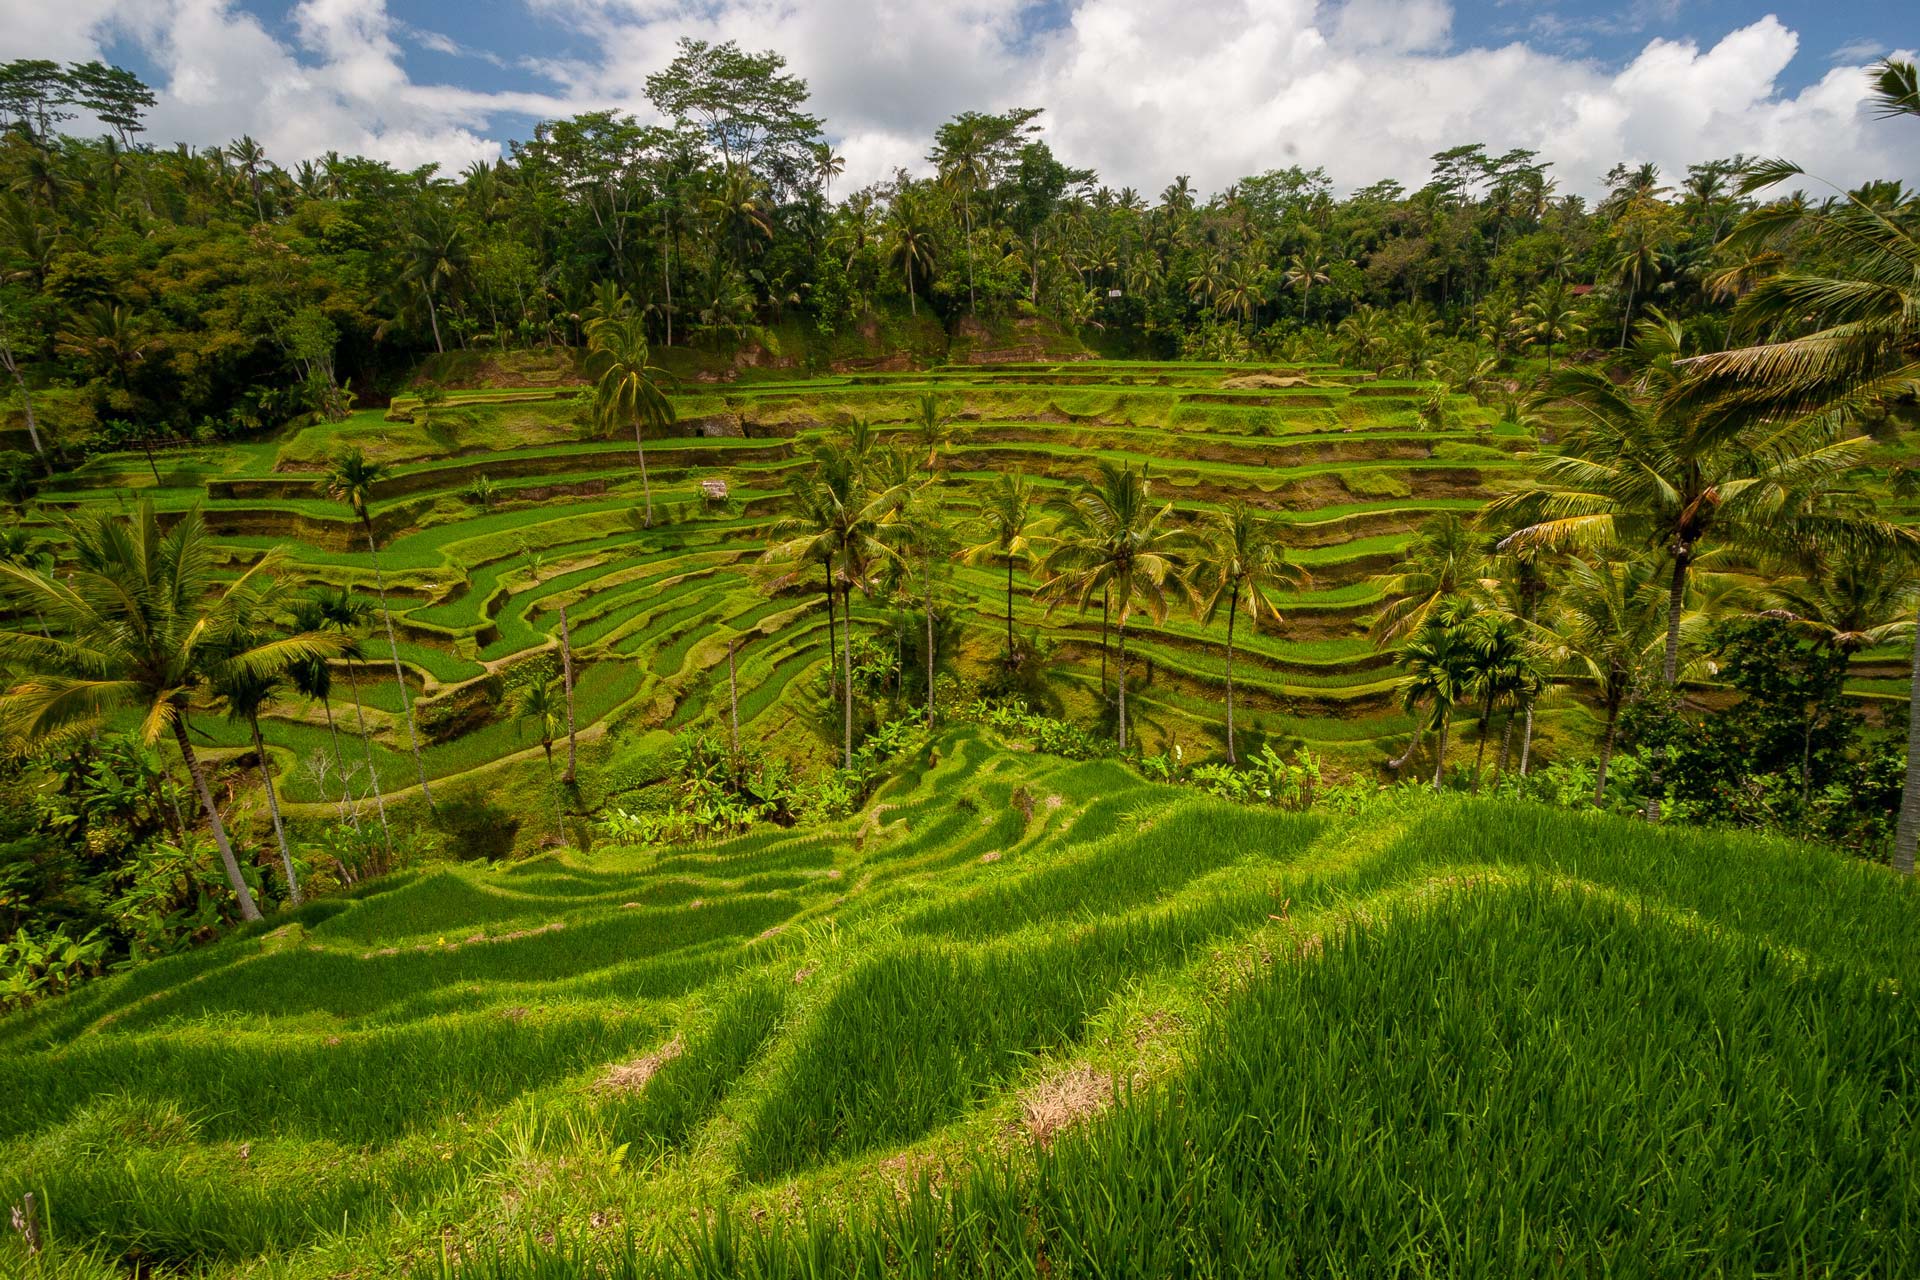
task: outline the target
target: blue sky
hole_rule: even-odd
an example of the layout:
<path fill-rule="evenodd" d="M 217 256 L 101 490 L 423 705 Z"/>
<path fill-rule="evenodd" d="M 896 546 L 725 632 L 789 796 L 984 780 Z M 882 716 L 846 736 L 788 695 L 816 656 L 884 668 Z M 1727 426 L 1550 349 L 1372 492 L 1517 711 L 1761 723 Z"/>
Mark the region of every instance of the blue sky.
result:
<path fill-rule="evenodd" d="M 677 36 L 729 39 L 782 52 L 814 88 L 814 105 L 847 158 L 849 184 L 920 163 L 931 127 L 958 110 L 1042 105 L 1054 145 L 1112 182 L 1156 190 L 1179 171 L 1206 189 L 1277 164 L 1324 164 L 1343 188 L 1389 176 L 1418 181 L 1432 152 L 1466 140 L 1542 150 L 1566 188 L 1591 191 L 1613 161 L 1650 159 L 1669 169 L 1734 151 L 1795 154 L 1842 183 L 1882 174 L 1917 179 L 1914 140 L 1862 110 L 1866 63 L 1920 43 L 1914 0 L 1622 0 L 1047 0 L 698 0 L 263 0 L 0 0 L 0 14 L 23 55 L 108 56 L 138 70 L 162 91 L 153 133 L 203 144 L 250 132 L 286 162 L 330 148 L 452 168 L 494 155 L 539 117 L 606 106 L 644 114 L 643 77 L 669 59 Z"/>

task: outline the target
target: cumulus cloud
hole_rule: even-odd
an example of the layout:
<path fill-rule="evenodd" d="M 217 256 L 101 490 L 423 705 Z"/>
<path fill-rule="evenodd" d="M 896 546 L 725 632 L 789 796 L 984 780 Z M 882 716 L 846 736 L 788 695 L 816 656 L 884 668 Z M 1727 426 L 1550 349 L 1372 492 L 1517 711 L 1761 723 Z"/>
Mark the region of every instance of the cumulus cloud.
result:
<path fill-rule="evenodd" d="M 647 117 L 643 83 L 684 35 L 779 50 L 813 87 L 813 103 L 849 162 L 841 188 L 922 164 L 932 128 L 959 110 L 1043 106 L 1049 139 L 1066 159 L 1097 168 L 1106 182 L 1154 191 L 1180 172 L 1205 191 L 1273 166 L 1325 166 L 1343 189 L 1386 177 L 1421 182 L 1432 152 L 1466 141 L 1540 150 L 1564 190 L 1592 193 L 1614 162 L 1651 160 L 1673 174 L 1689 162 L 1735 153 L 1794 156 L 1843 184 L 1886 175 L 1920 180 L 1920 153 L 1898 123 L 1870 118 L 1862 57 L 1839 57 L 1818 81 L 1789 93 L 1782 78 L 1799 50 L 1798 35 L 1770 15 L 1709 41 L 1652 39 L 1625 66 L 1604 66 L 1517 40 L 1498 47 L 1457 47 L 1448 0 L 1077 0 L 1063 12 L 1030 0 L 965 0 L 915 7 L 888 0 L 519 0 L 529 22 L 555 23 L 592 54 L 522 64 L 540 92 L 484 92 L 415 80 L 405 66 L 402 43 L 481 55 L 397 21 L 382 0 L 301 0 L 278 37 L 231 0 L 65 0 L 54 22 L 44 0 L 0 0 L 17 48 L 45 56 L 84 57 L 113 37 L 141 43 L 164 75 L 154 134 L 208 143 L 249 131 L 283 159 L 331 149 L 366 152 L 406 166 L 434 160 L 451 167 L 499 153 L 498 138 L 533 117 L 613 105 Z"/>

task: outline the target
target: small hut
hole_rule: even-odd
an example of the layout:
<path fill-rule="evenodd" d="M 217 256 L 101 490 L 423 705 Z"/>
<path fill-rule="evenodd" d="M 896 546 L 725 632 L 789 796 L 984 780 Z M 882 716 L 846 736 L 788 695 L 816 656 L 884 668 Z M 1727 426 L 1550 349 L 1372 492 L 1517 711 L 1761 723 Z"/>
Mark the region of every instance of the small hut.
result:
<path fill-rule="evenodd" d="M 704 479 L 701 483 L 701 490 L 706 501 L 710 504 L 725 503 L 729 495 L 728 485 L 724 479 Z"/>

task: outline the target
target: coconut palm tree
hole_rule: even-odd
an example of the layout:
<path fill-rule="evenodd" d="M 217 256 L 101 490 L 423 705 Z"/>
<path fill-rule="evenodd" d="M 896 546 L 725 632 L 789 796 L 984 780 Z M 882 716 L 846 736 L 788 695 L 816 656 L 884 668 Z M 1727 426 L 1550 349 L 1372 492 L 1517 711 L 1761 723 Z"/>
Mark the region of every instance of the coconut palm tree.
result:
<path fill-rule="evenodd" d="M 303 900 L 279 808 L 270 755 L 265 747 L 258 717 L 282 687 L 281 675 L 228 668 L 211 683 L 211 691 L 226 709 L 229 721 L 246 724 L 254 744 L 258 770 L 267 799 L 272 826 L 282 861 L 290 902 L 297 907 Z"/>
<path fill-rule="evenodd" d="M 904 189 L 892 204 L 887 223 L 887 251 L 889 264 L 901 270 L 910 302 L 910 312 L 917 317 L 916 275 L 923 280 L 932 274 L 935 258 L 935 235 L 933 225 L 923 209 L 921 199 Z"/>
<path fill-rule="evenodd" d="M 347 672 L 358 732 L 387 852 L 392 853 L 391 831 L 384 805 L 384 797 L 372 751 L 372 741 L 365 718 L 365 705 L 360 693 L 357 663 L 365 658 L 358 638 L 369 621 L 370 608 L 362 602 L 354 599 L 347 590 L 329 591 L 323 588 L 317 591 L 314 598 L 323 620 L 323 628 L 341 637 L 341 647 L 338 653 Z"/>
<path fill-rule="evenodd" d="M 588 370 L 595 383 L 595 394 L 602 425 L 608 431 L 621 420 L 632 422 L 645 498 L 645 526 L 650 528 L 654 519 L 643 437 L 645 429 L 664 429 L 675 421 L 675 410 L 662 388 L 667 373 L 651 364 L 644 319 L 633 314 L 604 320 L 591 333 Z"/>
<path fill-rule="evenodd" d="M 938 396 L 928 391 L 919 396 L 912 426 L 919 443 L 926 449 L 925 469 L 930 472 L 935 468 L 940 448 L 947 443 L 951 435 L 951 428 Z"/>
<path fill-rule="evenodd" d="M 508 706 L 510 718 L 518 725 L 531 723 L 537 732 L 544 756 L 556 840 L 564 844 L 565 836 L 554 772 L 553 744 L 562 727 L 564 704 L 553 675 L 540 674 L 519 685 L 510 696 Z"/>
<path fill-rule="evenodd" d="M 422 212 L 407 236 L 405 247 L 406 264 L 403 273 L 403 280 L 418 287 L 427 303 L 431 329 L 437 352 L 444 353 L 445 349 L 438 318 L 441 286 L 455 283 L 466 273 L 470 257 L 464 227 L 450 212 L 423 207 Z"/>
<path fill-rule="evenodd" d="M 1062 522 L 1060 537 L 1045 561 L 1049 593 L 1061 599 L 1071 599 L 1082 614 L 1096 594 L 1110 604 L 1118 637 L 1117 679 L 1120 750 L 1125 752 L 1128 740 L 1126 710 L 1127 674 L 1126 647 L 1127 624 L 1136 608 L 1158 622 L 1166 616 L 1169 593 L 1186 590 L 1187 551 L 1192 536 L 1171 523 L 1172 504 L 1153 505 L 1147 476 L 1128 465 L 1102 461 L 1097 480 L 1082 486 L 1071 498 L 1068 518 Z"/>
<path fill-rule="evenodd" d="M 352 806 L 351 787 L 343 750 L 331 708 L 332 668 L 326 657 L 315 657 L 291 664 L 287 670 L 287 679 L 294 689 L 304 697 L 321 702 L 333 749 L 335 764 L 341 778 L 343 806 L 347 808 L 349 820 L 358 826 L 358 814 Z M 305 597 L 295 603 L 290 624 L 295 632 L 316 632 L 329 629 L 328 614 L 322 593 Z M 357 639 L 343 633 L 341 648 L 337 656 L 350 661 L 359 658 Z"/>
<path fill-rule="evenodd" d="M 1524 624 L 1514 615 L 1496 607 L 1479 609 L 1461 628 L 1469 656 L 1469 694 L 1479 702 L 1479 741 L 1475 759 L 1472 788 L 1478 793 L 1494 712 L 1501 706 L 1513 706 L 1540 682 L 1534 657 L 1527 642 Z"/>
<path fill-rule="evenodd" d="M 1571 559 L 1543 637 L 1550 662 L 1594 681 L 1605 723 L 1596 777 L 1594 805 L 1604 807 L 1610 762 L 1615 747 L 1619 714 L 1630 694 L 1656 670 L 1664 632 L 1661 589 L 1657 577 L 1661 567 L 1650 557 L 1619 559 L 1596 556 Z"/>
<path fill-rule="evenodd" d="M 789 485 L 787 511 L 769 530 L 770 543 L 762 562 L 786 568 L 772 579 L 771 586 L 776 591 L 796 583 L 812 564 L 821 567 L 829 627 L 828 668 L 830 701 L 838 697 L 835 560 L 836 550 L 834 534 L 836 507 L 832 496 L 821 483 L 817 470 L 797 471 Z"/>
<path fill-rule="evenodd" d="M 370 515 L 370 505 L 376 486 L 390 474 L 387 465 L 369 460 L 359 448 L 352 447 L 335 456 L 330 462 L 326 483 L 329 496 L 348 505 L 361 524 L 368 542 L 382 618 L 389 643 L 390 656 L 407 726 L 409 743 L 423 795 L 430 809 L 436 808 L 424 766 L 413 716 L 411 690 L 405 678 L 397 647 L 397 639 L 385 590 L 378 545 Z"/>
<path fill-rule="evenodd" d="M 891 531 L 886 529 L 906 496 L 897 486 L 875 492 L 869 486 L 867 473 L 852 451 L 835 441 L 817 447 L 811 473 L 794 481 L 797 515 L 775 527 L 776 542 L 766 553 L 767 561 L 791 564 L 822 563 L 828 567 L 830 587 L 837 586 L 843 601 L 841 693 L 843 702 L 843 765 L 852 769 L 853 691 L 851 676 L 851 597 L 855 588 L 870 590 L 874 565 L 895 556 Z"/>
<path fill-rule="evenodd" d="M 1233 667 L 1235 625 L 1243 606 L 1250 623 L 1257 628 L 1263 619 L 1277 623 L 1282 621 L 1270 593 L 1283 586 L 1302 587 L 1310 576 L 1300 567 L 1286 560 L 1276 521 L 1241 501 L 1212 516 L 1196 549 L 1192 573 L 1196 596 L 1196 612 L 1207 625 L 1216 621 L 1223 598 L 1227 609 L 1225 652 L 1226 707 L 1226 742 L 1228 762 L 1237 764 Z"/>
<path fill-rule="evenodd" d="M 555 600 L 561 629 L 560 649 L 563 688 L 565 700 L 565 721 L 567 741 L 567 758 L 562 780 L 564 785 L 572 787 L 576 779 L 577 759 L 573 664 L 567 607 L 564 596 Z M 520 545 L 524 565 L 533 584 L 537 585 L 544 566 L 544 557 L 523 540 Z"/>
<path fill-rule="evenodd" d="M 983 538 L 963 550 L 962 557 L 967 564 L 1002 562 L 1005 567 L 1005 662 L 1010 670 L 1017 666 L 1013 629 L 1014 574 L 1017 567 L 1032 564 L 1035 552 L 1035 538 L 1039 523 L 1039 511 L 1030 482 L 1021 472 L 1001 472 L 983 500 L 982 527 Z"/>
<path fill-rule="evenodd" d="M 51 622 L 54 639 L 31 631 L 0 630 L 0 662 L 21 675 L 0 698 L 0 726 L 18 746 L 54 745 L 97 730 L 113 713 L 127 708 L 138 713 L 143 742 L 171 732 L 188 769 L 243 919 L 260 919 L 188 730 L 194 698 L 222 679 L 277 674 L 291 664 L 335 651 L 336 638 L 311 631 L 243 647 L 223 648 L 218 641 L 243 617 L 259 584 L 281 561 L 271 551 L 235 579 L 222 585 L 215 577 L 213 548 L 197 508 L 163 532 L 151 501 L 142 499 L 129 515 L 95 513 L 69 521 L 64 530 L 74 566 L 63 577 L 11 564 L 0 564 L 0 579 L 15 598 Z"/>
<path fill-rule="evenodd" d="M 1451 718 L 1456 704 L 1469 695 L 1473 677 L 1473 655 L 1462 625 L 1468 616 L 1457 600 L 1429 615 L 1401 646 L 1398 657 L 1405 672 L 1398 685 L 1402 710 L 1421 719 L 1421 727 L 1437 729 L 1438 738 L 1432 786 L 1437 794 L 1442 787 Z"/>
<path fill-rule="evenodd" d="M 1432 517 L 1421 525 L 1400 563 L 1392 571 L 1376 577 L 1388 600 L 1370 623 L 1369 633 L 1377 647 L 1388 647 L 1420 628 L 1443 603 L 1460 592 L 1483 585 L 1481 575 L 1486 557 L 1486 539 L 1456 513 L 1447 512 Z"/>
<path fill-rule="evenodd" d="M 1660 681 L 1665 690 L 1675 685 L 1689 570 L 1714 542 L 1761 547 L 1782 538 L 1818 539 L 1822 527 L 1842 528 L 1839 516 L 1822 510 L 1834 484 L 1860 463 L 1872 441 L 1861 437 L 1833 439 L 1830 423 L 1804 418 L 1781 423 L 1732 404 L 1701 404 L 1685 363 L 1663 355 L 1644 360 L 1641 376 L 1624 386 L 1596 367 L 1563 368 L 1549 381 L 1548 394 L 1576 415 L 1561 453 L 1536 458 L 1537 486 L 1498 498 L 1488 509 L 1489 520 L 1513 519 L 1520 527 L 1501 542 L 1502 551 L 1538 547 L 1591 551 L 1618 545 L 1642 545 L 1663 552 L 1670 567 L 1667 636 Z M 1647 817 L 1658 819 L 1660 765 L 1656 763 Z M 1665 344 L 1664 329 L 1646 326 L 1642 337 Z"/>
<path fill-rule="evenodd" d="M 1747 292 L 1735 312 L 1733 331 L 1752 345 L 1703 357 L 1695 362 L 1700 378 L 1715 389 L 1780 410 L 1853 419 L 1875 413 L 1920 380 L 1920 229 L 1860 196 L 1843 193 L 1841 199 L 1818 206 L 1799 200 L 1783 201 L 1751 212 L 1726 240 L 1730 251 L 1768 265 L 1781 261 L 1775 250 L 1788 240 L 1815 247 L 1818 253 L 1796 252 L 1794 260 L 1834 264 L 1828 269 L 1774 273 Z M 1920 837 L 1920 642 L 1913 654 L 1906 777 L 1893 857 L 1895 868 L 1912 876 Z M 1888 60 L 1875 69 L 1874 94 L 1881 115 L 1920 118 L 1920 78 L 1911 62 Z M 1778 160 L 1752 168 L 1741 190 L 1745 196 L 1803 173 L 1797 165 Z"/>

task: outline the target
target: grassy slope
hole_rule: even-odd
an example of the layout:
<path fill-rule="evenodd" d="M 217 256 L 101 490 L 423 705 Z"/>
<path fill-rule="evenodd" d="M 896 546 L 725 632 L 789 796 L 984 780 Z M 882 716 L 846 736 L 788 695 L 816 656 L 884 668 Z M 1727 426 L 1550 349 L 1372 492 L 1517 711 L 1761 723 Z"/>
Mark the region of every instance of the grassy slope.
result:
<path fill-rule="evenodd" d="M 655 858 L 621 852 L 402 875 L 197 952 L 152 964 L 0 1024 L 0 1200 L 37 1188 L 53 1207 L 58 1239 L 125 1259 L 312 1277 L 471 1255 L 481 1276 L 574 1275 L 580 1246 L 637 1275 L 653 1250 L 741 1252 L 739 1262 L 700 1273 L 781 1274 L 803 1248 L 837 1275 L 891 1252 L 947 1257 L 951 1273 L 1163 1274 L 1278 1269 L 1317 1273 L 1588 1274 L 1625 1267 L 1677 1273 L 1912 1273 L 1920 1186 L 1920 905 L 1913 886 L 1806 848 L 1482 801 L 1410 801 L 1350 821 L 1249 811 L 1146 783 L 1116 765 L 1041 758 L 960 728 L 907 766 L 868 813 L 836 829 L 756 836 Z M 1045 1147 L 1027 1116 L 1051 1097 L 1080 1125 Z M 614 1064 L 656 1066 L 644 1088 L 605 1088 Z M 518 1243 L 557 1232 L 559 1254 Z"/>

